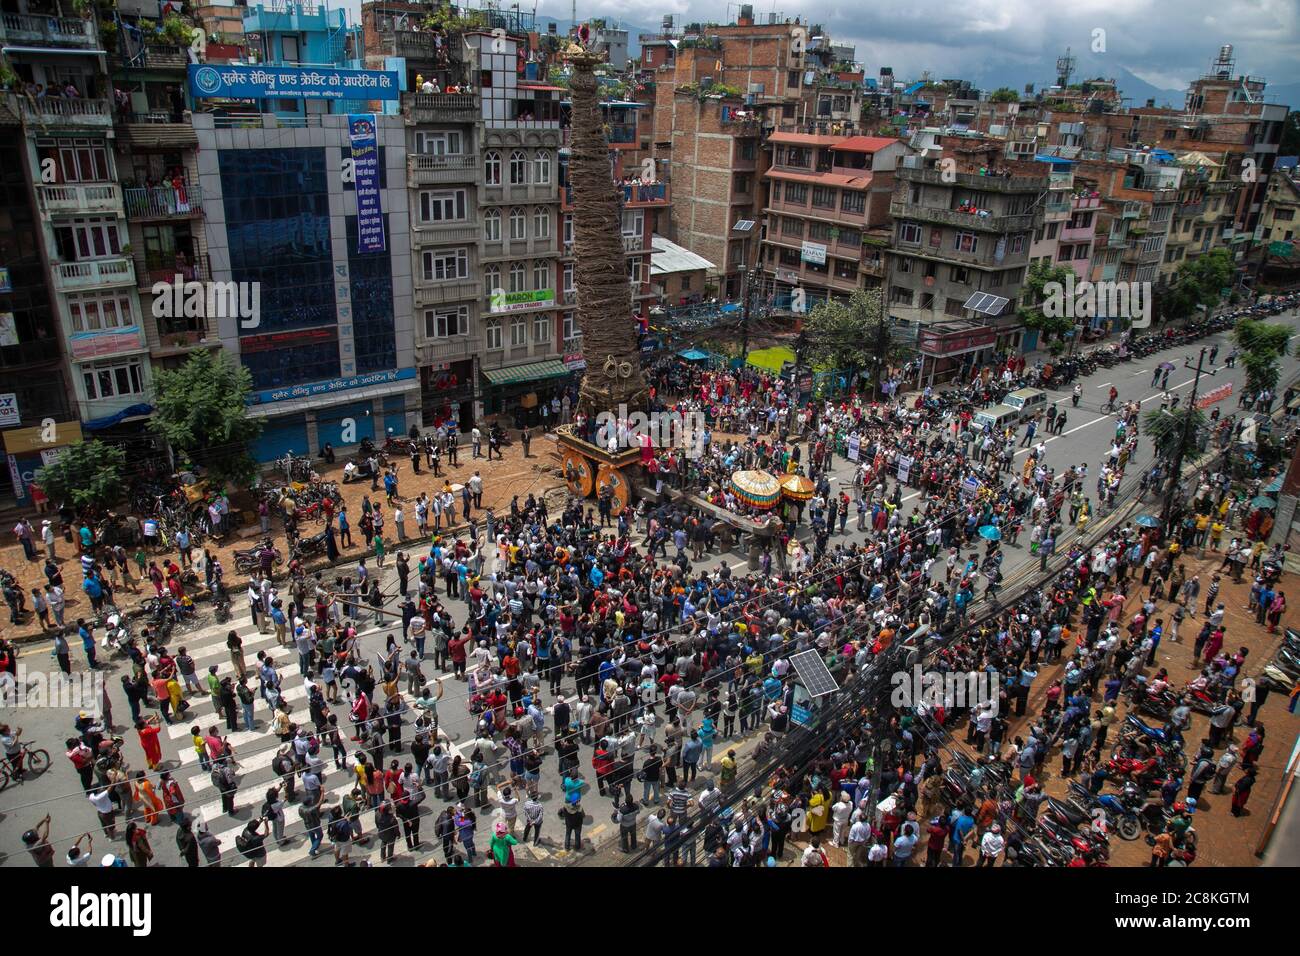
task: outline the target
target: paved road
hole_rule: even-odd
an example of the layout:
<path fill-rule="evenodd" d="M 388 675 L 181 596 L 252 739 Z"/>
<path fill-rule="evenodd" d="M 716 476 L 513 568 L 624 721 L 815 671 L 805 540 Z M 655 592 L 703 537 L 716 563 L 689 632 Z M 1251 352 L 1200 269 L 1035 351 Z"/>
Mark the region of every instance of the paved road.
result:
<path fill-rule="evenodd" d="M 75 710 L 55 708 L 5 708 L 0 719 L 23 729 L 23 736 L 50 750 L 54 767 L 42 776 L 0 793 L 0 851 L 5 865 L 28 865 L 31 861 L 21 847 L 20 834 L 48 812 L 52 815 L 51 835 L 60 861 L 71 840 L 88 829 L 96 834 L 95 853 L 123 850 L 120 840 L 109 843 L 97 829 L 95 817 L 63 752 L 62 741 L 71 733 Z M 1100 370 L 1083 381 L 1083 399 L 1077 409 L 1070 406 L 1069 391 L 1052 392 L 1050 398 L 1069 410 L 1065 434 L 1047 439 L 1048 462 L 1058 469 L 1084 461 L 1094 476 L 1113 435 L 1113 418 L 1098 411 L 1112 382 L 1123 400 L 1139 400 L 1147 410 L 1157 404 L 1161 391 L 1150 388 L 1152 370 L 1159 361 L 1173 361 L 1177 367 L 1170 377 L 1170 390 L 1186 397 L 1194 375 L 1182 367 L 1184 355 L 1195 356 L 1200 344 Z M 260 803 L 273 775 L 268 765 L 279 741 L 266 732 L 267 707 L 259 699 L 255 711 L 256 729 L 230 735 L 242 768 L 237 814 L 232 818 L 221 814 L 220 800 L 207 775 L 199 770 L 188 736 L 190 721 L 163 728 L 165 767 L 172 770 L 188 797 L 188 809 L 202 816 L 222 842 L 227 865 L 242 862 L 234 847 L 234 836 Z M 202 670 L 214 662 L 223 676 L 233 671 L 225 649 L 225 634 L 233 625 L 244 640 L 246 660 L 253 661 L 259 650 L 275 651 L 273 635 L 259 635 L 243 614 L 227 625 L 206 624 L 172 640 L 173 649 L 184 642 Z M 541 849 L 518 851 L 522 861 L 563 862 L 563 827 L 558 815 L 560 787 L 553 756 L 546 757 L 541 786 L 547 808 Z M 464 704 L 465 684 L 449 679 L 439 715 L 453 747 L 473 739 L 473 721 Z M 310 862 L 301 824 L 293 808 L 288 813 L 290 845 L 270 851 L 269 865 L 332 865 L 329 855 Z M 583 835 L 602 842 L 615 836 L 608 801 L 593 794 L 585 800 L 590 819 Z M 406 854 L 399 839 L 396 866 L 422 862 L 436 849 L 431 830 L 442 803 L 431 798 L 424 803 L 423 850 Z M 276 652 L 296 717 L 306 717 L 305 690 L 291 650 Z M 178 866 L 173 827 L 165 819 L 151 832 L 158 863 Z M 1235 412 L 1245 370 L 1220 368 L 1203 388 L 1231 381 L 1237 391 L 1223 406 L 1224 415 Z M 119 729 L 130 714 L 117 682 L 123 666 L 115 663 L 108 670 L 108 684 Z M 32 673 L 50 668 L 49 644 L 26 646 L 21 660 Z M 336 798 L 351 787 L 352 775 L 346 771 L 330 771 L 324 788 Z M 373 628 L 363 634 L 364 652 L 371 657 L 383 649 L 386 628 Z M 216 722 L 206 695 L 194 703 L 192 721 L 206 726 Z M 128 760 L 134 768 L 145 766 L 134 731 L 124 730 Z M 1031 560 L 1023 546 L 1009 549 L 1006 570 L 1008 577 Z M 1300 373 L 1300 363 L 1289 357 L 1283 361 L 1283 385 Z M 480 813 L 479 850 L 486 848 L 489 826 L 488 813 Z M 850 481 L 850 462 L 838 461 L 833 473 L 836 481 Z M 1148 442 L 1141 442 L 1134 467 L 1147 464 L 1152 456 Z M 736 569 L 745 566 L 744 557 L 734 552 L 723 557 Z M 458 623 L 464 616 L 464 606 L 457 601 L 450 602 Z M 395 591 L 396 579 L 390 563 L 385 590 Z M 589 780 L 590 748 L 583 747 L 581 758 Z M 1225 334 L 1207 340 L 1222 343 L 1221 356 L 1229 350 Z M 1300 328 L 1294 315 L 1274 319 Z M 74 649 L 75 667 L 85 668 L 79 651 Z M 725 741 L 719 738 L 715 756 L 725 752 Z M 572 693 L 572 684 L 567 680 L 562 691 Z M 368 831 L 372 824 L 368 813 L 363 820 Z M 409 749 L 397 757 L 409 760 Z M 912 491 L 903 501 L 920 496 Z"/>

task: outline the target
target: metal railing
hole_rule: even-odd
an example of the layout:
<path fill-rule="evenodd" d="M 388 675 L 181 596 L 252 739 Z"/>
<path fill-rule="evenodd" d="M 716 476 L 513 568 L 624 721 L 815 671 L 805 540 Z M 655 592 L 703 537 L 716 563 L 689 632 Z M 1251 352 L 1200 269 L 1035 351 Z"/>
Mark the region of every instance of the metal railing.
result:
<path fill-rule="evenodd" d="M 148 289 L 158 282 L 173 284 L 178 281 L 182 282 L 199 281 L 208 281 L 212 278 L 208 256 L 188 257 L 182 262 L 177 260 L 175 254 L 170 256 L 158 254 L 136 258 L 136 271 L 138 286 L 143 289 Z"/>
<path fill-rule="evenodd" d="M 981 175 L 968 173 L 947 173 L 943 170 L 912 168 L 900 166 L 895 174 L 903 181 L 950 186 L 962 186 L 980 190 L 1002 192 L 1031 192 L 1046 189 L 1049 181 L 1046 174 L 1042 177 L 1009 177 Z"/>
<path fill-rule="evenodd" d="M 478 118 L 480 109 L 478 93 L 407 93 L 402 95 L 402 107 L 408 121 L 418 123 L 451 121 L 455 122 L 470 121 Z"/>
<path fill-rule="evenodd" d="M 153 219 L 177 217 L 188 217 L 202 212 L 202 198 L 201 187 L 186 183 L 182 192 L 170 185 L 128 188 L 124 191 L 125 197 L 126 214 L 128 219 Z"/>
<path fill-rule="evenodd" d="M 645 184 L 626 184 L 622 186 L 623 199 L 625 203 L 648 203 L 663 202 L 667 200 L 667 191 L 666 184 L 662 182 Z"/>
<path fill-rule="evenodd" d="M 904 202 L 893 201 L 890 207 L 891 214 L 896 218 L 916 219 L 950 225 L 955 227 L 997 232 L 1007 232 L 1028 230 L 1034 227 L 1034 218 L 1033 214 L 1011 215 L 1001 215 L 991 214 L 987 216 L 948 209 Z"/>
<path fill-rule="evenodd" d="M 417 185 L 472 179 L 477 175 L 481 167 L 479 154 L 440 155 L 419 153 L 408 154 L 408 172 L 410 181 Z"/>
<path fill-rule="evenodd" d="M 48 96 L 36 98 L 16 96 L 23 118 L 46 125 L 111 125 L 112 119 L 111 105 L 108 100 L 54 97 Z"/>

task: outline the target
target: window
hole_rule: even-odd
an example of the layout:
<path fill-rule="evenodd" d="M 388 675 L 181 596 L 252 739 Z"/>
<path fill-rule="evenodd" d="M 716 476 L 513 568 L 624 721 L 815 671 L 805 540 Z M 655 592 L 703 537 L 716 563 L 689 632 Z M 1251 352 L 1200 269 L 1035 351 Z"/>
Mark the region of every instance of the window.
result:
<path fill-rule="evenodd" d="M 501 274 L 500 267 L 496 265 L 489 265 L 484 270 L 484 291 L 486 296 L 492 297 L 501 286 Z"/>
<path fill-rule="evenodd" d="M 900 274 L 909 274 L 914 271 L 915 261 L 908 257 L 901 257 L 898 259 L 897 270 Z"/>
<path fill-rule="evenodd" d="M 627 260 L 629 281 L 634 289 L 634 293 L 641 283 L 642 261 L 641 257 L 632 257 Z"/>
<path fill-rule="evenodd" d="M 1093 222 L 1093 213 L 1090 211 L 1074 213 L 1069 220 L 1068 229 L 1079 229 L 1091 227 Z"/>
<path fill-rule="evenodd" d="M 812 205 L 815 207 L 834 209 L 836 204 L 836 190 L 829 187 L 819 186 L 814 186 L 812 192 Z"/>
<path fill-rule="evenodd" d="M 534 208 L 533 217 L 533 232 L 534 238 L 541 239 L 549 239 L 551 234 L 550 227 L 550 212 L 548 208 L 544 206 L 539 206 Z"/>
<path fill-rule="evenodd" d="M 781 248 L 779 255 L 779 261 L 781 265 L 798 268 L 801 261 L 800 251 L 795 249 Z"/>
<path fill-rule="evenodd" d="M 862 237 L 860 231 L 855 229 L 840 227 L 838 238 L 838 242 L 843 245 L 852 246 L 859 246 L 862 242 Z"/>
<path fill-rule="evenodd" d="M 900 286 L 892 286 L 890 290 L 890 304 L 911 306 L 913 302 L 913 290 Z"/>
<path fill-rule="evenodd" d="M 116 217 L 79 217 L 55 228 L 56 237 L 60 258 L 65 261 L 77 261 L 118 256 L 121 248 L 119 227 Z"/>
<path fill-rule="evenodd" d="M 490 151 L 486 154 L 485 163 L 485 185 L 496 186 L 501 185 L 501 157 L 499 153 L 495 151 Z"/>
<path fill-rule="evenodd" d="M 1025 248 L 1025 236 L 1022 234 L 1011 236 L 1009 244 L 1009 252 L 1012 254 L 1019 254 L 1024 252 Z"/>
<path fill-rule="evenodd" d="M 527 181 L 527 159 L 525 153 L 519 149 L 511 153 L 509 164 L 509 182 L 513 185 L 525 185 Z"/>
<path fill-rule="evenodd" d="M 527 346 L 527 320 L 523 317 L 517 316 L 511 320 L 510 331 L 510 339 L 512 347 Z"/>
<path fill-rule="evenodd" d="M 843 192 L 841 204 L 841 211 L 846 213 L 855 214 L 862 214 L 865 209 L 865 194 L 861 192 L 846 191 Z"/>
<path fill-rule="evenodd" d="M 67 294 L 71 326 L 74 332 L 91 332 L 130 327 L 136 322 L 129 295 L 118 293 Z"/>
<path fill-rule="evenodd" d="M 1074 261 L 1085 260 L 1089 258 L 1090 248 L 1089 244 L 1084 243 L 1075 247 L 1074 252 Z"/>
<path fill-rule="evenodd" d="M 502 326 L 500 320 L 489 320 L 484 324 L 485 333 L 486 349 L 490 351 L 495 350 L 500 350 L 503 348 L 502 337 Z"/>
<path fill-rule="evenodd" d="M 566 294 L 575 291 L 575 270 L 574 263 L 568 262 L 563 265 L 562 273 L 563 281 L 562 289 Z"/>
<path fill-rule="evenodd" d="M 974 233 L 959 232 L 954 235 L 954 249 L 958 251 L 972 253 L 977 252 L 978 242 L 978 238 Z"/>
<path fill-rule="evenodd" d="M 511 209 L 509 223 L 509 238 L 512 240 L 522 240 L 526 238 L 526 219 L 524 209 L 517 207 Z"/>
<path fill-rule="evenodd" d="M 565 214 L 563 220 L 563 242 L 566 247 L 571 246 L 574 241 L 574 223 L 572 214 Z"/>
<path fill-rule="evenodd" d="M 284 62 L 291 63 L 296 63 L 300 61 L 299 40 L 296 35 L 282 35 L 280 39 L 281 41 L 281 55 Z"/>
<path fill-rule="evenodd" d="M 525 291 L 526 287 L 526 270 L 523 264 L 517 262 L 510 265 L 509 280 L 509 292 L 513 293 Z"/>
<path fill-rule="evenodd" d="M 111 179 L 108 151 L 104 141 L 92 139 L 59 139 L 37 140 L 37 151 L 43 167 L 44 159 L 54 159 L 55 183 L 92 182 L 103 182 Z"/>
<path fill-rule="evenodd" d="M 807 185 L 791 183 L 786 183 L 784 191 L 784 201 L 788 203 L 799 205 L 804 205 L 807 200 L 808 190 Z"/>
<path fill-rule="evenodd" d="M 632 210 L 623 210 L 622 215 L 622 235 L 641 238 L 644 234 L 644 210 L 636 209 Z"/>
<path fill-rule="evenodd" d="M 1060 224 L 1059 222 L 1052 222 L 1047 224 L 1046 237 L 1048 241 L 1056 240 L 1058 236 Z"/>
<path fill-rule="evenodd" d="M 423 252 L 423 277 L 425 281 L 441 282 L 469 278 L 468 253 L 466 248 Z"/>
<path fill-rule="evenodd" d="M 809 227 L 809 238 L 814 240 L 826 242 L 831 239 L 832 226 L 829 222 L 819 220 L 810 222 Z"/>
<path fill-rule="evenodd" d="M 1171 215 L 1173 209 L 1172 205 L 1160 205 L 1151 207 L 1150 221 L 1153 223 L 1162 223 L 1168 221 Z"/>
<path fill-rule="evenodd" d="M 466 220 L 466 190 L 450 190 L 448 191 L 424 191 L 420 193 L 421 222 L 441 222 L 462 221 Z"/>
<path fill-rule="evenodd" d="M 425 310 L 424 317 L 426 338 L 443 338 L 468 334 L 469 310 L 468 306 L 463 305 L 458 307 Z"/>
<path fill-rule="evenodd" d="M 551 181 L 551 159 L 549 153 L 543 151 L 539 151 L 534 158 L 534 182 L 539 185 L 549 185 Z"/>
<path fill-rule="evenodd" d="M 549 343 L 551 339 L 551 324 L 552 320 L 550 314 L 543 313 L 535 316 L 533 326 L 534 330 L 533 333 L 534 342 L 539 343 Z"/>
<path fill-rule="evenodd" d="M 922 235 L 920 225 L 913 223 L 902 223 L 899 228 L 899 241 L 902 243 L 920 245 Z"/>
<path fill-rule="evenodd" d="M 1003 285 L 1004 277 L 1004 273 L 1000 272 L 994 272 L 989 275 L 989 288 L 998 288 Z"/>
<path fill-rule="evenodd" d="M 416 153 L 444 156 L 463 154 L 463 141 L 461 131 L 418 131 L 416 135 Z"/>
<path fill-rule="evenodd" d="M 950 268 L 951 279 L 954 283 L 966 285 L 970 283 L 970 275 L 969 270 L 964 267 L 954 266 Z"/>
<path fill-rule="evenodd" d="M 99 364 L 82 367 L 83 381 L 88 400 L 94 400 L 143 394 L 144 390 L 142 364 L 138 359 L 124 362 Z"/>
<path fill-rule="evenodd" d="M 501 213 L 499 209 L 491 208 L 484 213 L 484 235 L 485 241 L 492 242 L 497 242 L 501 240 Z"/>
<path fill-rule="evenodd" d="M 538 290 L 552 288 L 551 278 L 553 274 L 551 267 L 550 262 L 546 260 L 535 260 L 533 264 L 533 288 Z"/>
<path fill-rule="evenodd" d="M 564 313 L 563 319 L 562 332 L 564 341 L 567 346 L 581 337 L 581 331 L 578 325 L 576 314 L 572 312 Z"/>
<path fill-rule="evenodd" d="M 803 220 L 790 217 L 782 217 L 782 235 L 798 238 L 802 238 L 804 234 L 804 224 Z"/>

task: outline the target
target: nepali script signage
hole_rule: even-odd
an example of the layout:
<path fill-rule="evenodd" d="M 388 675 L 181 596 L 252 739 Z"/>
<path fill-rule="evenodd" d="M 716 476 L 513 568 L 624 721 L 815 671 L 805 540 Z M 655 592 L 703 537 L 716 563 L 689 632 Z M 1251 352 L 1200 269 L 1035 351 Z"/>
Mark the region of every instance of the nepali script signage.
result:
<path fill-rule="evenodd" d="M 382 253 L 386 247 L 386 242 L 380 191 L 376 122 L 374 114 L 351 114 L 348 119 L 357 206 L 358 253 Z"/>
<path fill-rule="evenodd" d="M 385 384 L 415 378 L 417 374 L 416 368 L 406 368 L 398 370 L 390 370 L 314 383 L 292 386 L 283 388 L 259 391 L 252 394 L 250 404 L 265 404 L 294 399 L 301 399 L 369 386 Z"/>
<path fill-rule="evenodd" d="M 285 98 L 339 100 L 396 100 L 400 98 L 399 76 L 396 72 L 323 68 L 232 64 L 225 65 L 191 64 L 188 69 L 189 86 L 194 96 L 201 98 L 255 99 Z"/>
<path fill-rule="evenodd" d="M 997 330 L 993 328 L 983 328 L 970 331 L 947 332 L 922 329 L 920 333 L 919 350 L 926 355 L 937 356 L 966 353 L 994 344 L 997 338 Z"/>

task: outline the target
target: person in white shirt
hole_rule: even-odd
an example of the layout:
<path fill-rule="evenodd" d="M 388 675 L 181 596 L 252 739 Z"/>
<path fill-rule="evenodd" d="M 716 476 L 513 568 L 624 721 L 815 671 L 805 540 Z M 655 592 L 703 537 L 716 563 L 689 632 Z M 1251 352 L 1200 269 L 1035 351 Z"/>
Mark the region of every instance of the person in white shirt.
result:
<path fill-rule="evenodd" d="M 832 829 L 832 845 L 839 847 L 844 846 L 848 828 L 849 817 L 853 809 L 848 793 L 841 792 L 839 800 L 831 807 Z"/>
<path fill-rule="evenodd" d="M 503 821 L 506 825 L 509 833 L 513 836 L 519 813 L 519 799 L 514 794 L 511 788 L 507 786 L 501 789 L 498 799 Z"/>
<path fill-rule="evenodd" d="M 1001 825 L 994 823 L 984 835 L 980 843 L 980 858 L 976 866 L 995 866 L 999 857 L 1005 848 L 1005 841 L 1001 834 Z"/>

